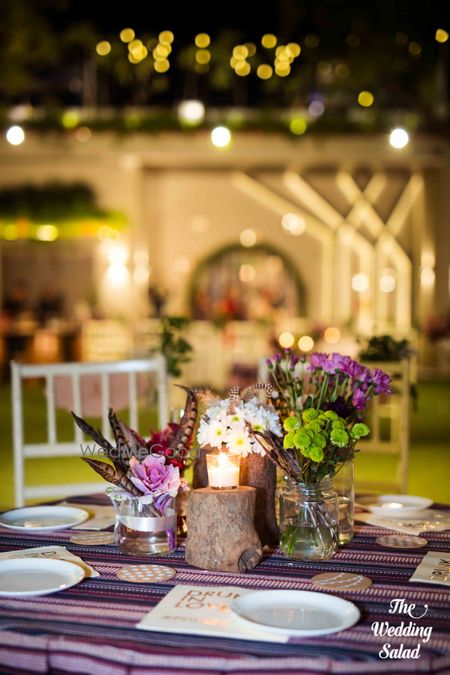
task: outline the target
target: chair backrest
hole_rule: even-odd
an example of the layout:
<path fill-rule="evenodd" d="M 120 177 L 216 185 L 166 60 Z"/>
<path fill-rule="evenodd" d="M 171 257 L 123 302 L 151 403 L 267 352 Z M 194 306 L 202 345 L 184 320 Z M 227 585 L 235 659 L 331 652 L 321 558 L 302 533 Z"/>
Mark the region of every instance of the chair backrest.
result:
<path fill-rule="evenodd" d="M 364 453 L 397 455 L 397 464 L 394 477 L 385 481 L 371 480 L 357 481 L 356 486 L 358 490 L 379 491 L 385 490 L 406 493 L 408 486 L 408 468 L 410 424 L 410 363 L 408 359 L 395 362 L 373 362 L 366 364 L 371 368 L 380 368 L 391 376 L 392 384 L 392 395 L 387 398 L 374 397 L 367 413 L 367 421 L 371 429 L 371 436 L 358 442 L 358 447 Z M 268 380 L 269 372 L 265 359 L 261 359 L 259 364 L 258 381 L 263 382 Z"/>
<path fill-rule="evenodd" d="M 88 493 L 105 487 L 105 483 L 77 483 L 26 487 L 24 477 L 24 463 L 27 458 L 78 456 L 84 439 L 79 428 L 74 423 L 74 439 L 70 442 L 62 442 L 58 440 L 56 417 L 57 407 L 71 409 L 78 415 L 86 414 L 83 398 L 87 396 L 88 413 L 92 415 L 97 409 L 100 413 L 102 434 L 110 440 L 111 434 L 108 421 L 108 407 L 117 401 L 121 403 L 116 408 L 129 407 L 129 425 L 136 429 L 138 425 L 138 409 L 141 396 L 139 374 L 155 374 L 158 399 L 159 427 L 164 428 L 168 421 L 168 388 L 165 361 L 161 355 L 154 358 L 103 363 L 65 363 L 33 365 L 11 362 L 15 500 L 16 507 L 23 505 L 26 499 Z M 44 379 L 46 398 L 46 443 L 25 442 L 25 428 L 23 390 L 23 380 Z M 96 393 L 98 401 L 93 401 Z M 123 397 L 123 388 L 127 393 Z"/>

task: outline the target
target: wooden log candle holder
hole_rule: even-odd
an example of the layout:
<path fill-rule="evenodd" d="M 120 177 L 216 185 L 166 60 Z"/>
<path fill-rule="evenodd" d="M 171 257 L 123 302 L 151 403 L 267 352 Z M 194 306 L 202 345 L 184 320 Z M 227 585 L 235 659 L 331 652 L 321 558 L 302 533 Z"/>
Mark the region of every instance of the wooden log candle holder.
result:
<path fill-rule="evenodd" d="M 242 486 L 236 489 L 223 489 L 201 488 L 192 491 L 187 508 L 187 539 L 185 553 L 185 559 L 189 564 L 202 569 L 219 571 L 244 572 L 252 569 L 260 562 L 262 555 L 262 546 L 254 526 L 254 517 L 256 492 L 254 488 Z"/>

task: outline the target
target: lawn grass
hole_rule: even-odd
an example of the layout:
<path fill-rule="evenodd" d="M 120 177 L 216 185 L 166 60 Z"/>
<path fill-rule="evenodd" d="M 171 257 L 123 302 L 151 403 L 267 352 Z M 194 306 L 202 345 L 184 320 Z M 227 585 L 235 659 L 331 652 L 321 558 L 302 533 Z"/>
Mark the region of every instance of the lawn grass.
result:
<path fill-rule="evenodd" d="M 419 382 L 417 410 L 411 410 L 411 445 L 410 450 L 409 493 L 430 497 L 435 501 L 450 502 L 450 482 L 448 478 L 450 459 L 450 382 Z M 99 482 L 100 478 L 78 457 L 68 457 L 55 460 L 49 458 L 26 460 L 26 479 L 28 485 L 51 484 L 62 482 Z M 13 504 L 13 470 L 11 404 L 11 394 L 9 385 L 0 385 L 0 426 L 2 441 L 0 452 L 0 509 L 10 508 Z M 25 413 L 29 430 L 28 441 L 45 442 L 45 400 L 38 386 L 27 387 L 25 398 Z M 395 458 L 391 456 L 372 455 L 361 453 L 356 460 L 356 481 L 374 480 L 387 481 L 394 475 Z M 72 423 L 67 412 L 58 410 L 57 425 L 60 440 L 71 440 Z M 147 434 L 155 420 L 150 409 L 140 411 L 139 426 L 142 433 Z M 99 420 L 90 420 L 98 424 Z"/>

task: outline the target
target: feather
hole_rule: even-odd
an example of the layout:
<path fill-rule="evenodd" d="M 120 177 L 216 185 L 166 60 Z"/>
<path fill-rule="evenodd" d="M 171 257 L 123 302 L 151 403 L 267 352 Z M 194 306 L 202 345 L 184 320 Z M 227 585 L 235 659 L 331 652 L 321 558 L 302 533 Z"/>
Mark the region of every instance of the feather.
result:
<path fill-rule="evenodd" d="M 288 475 L 292 478 L 297 481 L 301 478 L 301 469 L 295 457 L 293 457 L 291 451 L 284 448 L 282 440 L 269 431 L 264 432 L 252 431 L 250 432 L 255 438 L 268 455 L 272 461 L 276 464 Z"/>
<path fill-rule="evenodd" d="M 146 440 L 137 432 L 129 427 L 122 421 L 118 420 L 121 432 L 127 444 L 133 449 L 140 449 L 148 447 Z"/>
<path fill-rule="evenodd" d="M 103 436 L 99 430 L 97 430 L 80 417 L 78 417 L 72 410 L 71 414 L 77 426 L 87 435 L 106 451 L 108 457 L 114 449 L 110 442 L 106 439 Z"/>
<path fill-rule="evenodd" d="M 180 422 L 180 427 L 170 444 L 173 449 L 179 452 L 189 450 L 198 415 L 198 400 L 203 397 L 207 390 L 198 387 L 194 388 L 188 388 L 183 385 L 176 385 L 187 392 L 186 402 L 183 416 Z"/>
<path fill-rule="evenodd" d="M 248 400 L 252 394 L 253 394 L 257 391 L 265 390 L 267 397 L 270 401 L 271 398 L 273 387 L 270 383 L 258 383 L 245 388 L 240 396 L 244 400 Z"/>
<path fill-rule="evenodd" d="M 126 472 L 122 470 L 118 470 L 106 462 L 90 459 L 92 458 L 82 457 L 93 469 L 107 481 L 121 488 L 133 496 L 140 497 L 144 495 L 134 484 L 130 479 Z M 161 514 L 150 504 L 145 504 L 142 512 L 151 517 L 159 517 Z"/>
<path fill-rule="evenodd" d="M 134 454 L 135 450 L 134 444 L 130 443 L 124 432 L 121 424 L 112 408 L 109 408 L 108 413 L 108 419 L 115 438 L 116 446 L 114 462 L 115 466 L 126 471 L 129 465 L 129 458 Z"/>
<path fill-rule="evenodd" d="M 133 483 L 125 471 L 115 468 L 106 462 L 104 462 L 85 457 L 81 458 L 88 463 L 93 469 L 107 481 L 117 486 L 122 488 L 134 496 L 142 496 L 143 494 Z"/>

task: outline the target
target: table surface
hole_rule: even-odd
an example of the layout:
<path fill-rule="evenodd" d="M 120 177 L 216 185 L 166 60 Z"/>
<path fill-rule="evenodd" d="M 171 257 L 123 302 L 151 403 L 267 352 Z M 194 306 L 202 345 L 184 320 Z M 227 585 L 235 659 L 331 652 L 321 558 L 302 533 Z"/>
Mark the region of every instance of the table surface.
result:
<path fill-rule="evenodd" d="M 256 569 L 243 575 L 199 570 L 186 564 L 182 546 L 172 556 L 144 559 L 121 555 L 114 545 L 86 546 L 69 543 L 73 530 L 27 533 L 5 530 L 0 531 L 0 552 L 46 545 L 63 545 L 92 565 L 101 574 L 60 593 L 42 597 L 15 599 L 2 598 L 0 602 L 0 673 L 69 672 L 112 675 L 201 673 L 205 675 L 257 673 L 298 674 L 332 673 L 351 674 L 388 672 L 393 673 L 450 673 L 450 591 L 441 585 L 412 583 L 408 580 L 427 551 L 450 551 L 449 532 L 424 534 L 429 544 L 421 549 L 396 550 L 380 547 L 375 541 L 376 537 L 393 532 L 370 526 L 357 527 L 355 539 L 330 561 L 319 563 L 302 563 L 286 559 L 279 551 L 267 555 Z M 340 591 L 339 596 L 354 602 L 360 609 L 362 617 L 357 625 L 341 633 L 308 639 L 293 639 L 287 644 L 255 642 L 143 631 L 135 628 L 136 624 L 176 583 L 204 585 L 237 585 L 254 589 L 319 590 L 309 581 L 316 573 L 336 571 L 360 573 L 372 578 L 373 585 L 364 591 Z M 424 643 L 417 637 L 375 637 L 370 626 L 375 621 L 389 621 L 390 626 L 407 625 L 411 620 L 407 615 L 389 614 L 389 602 L 397 597 L 421 607 L 428 605 L 427 615 L 415 623 L 433 629 L 430 640 Z M 162 584 L 135 584 L 118 579 L 115 574 L 125 564 L 153 561 L 176 568 L 176 577 Z M 385 642 L 395 646 L 415 647 L 421 643 L 420 659 L 381 660 L 378 654 Z M 105 503 L 105 496 L 90 496 L 67 500 L 79 503 Z"/>

